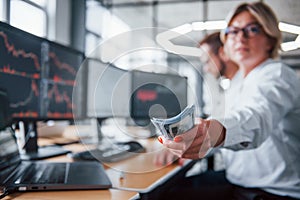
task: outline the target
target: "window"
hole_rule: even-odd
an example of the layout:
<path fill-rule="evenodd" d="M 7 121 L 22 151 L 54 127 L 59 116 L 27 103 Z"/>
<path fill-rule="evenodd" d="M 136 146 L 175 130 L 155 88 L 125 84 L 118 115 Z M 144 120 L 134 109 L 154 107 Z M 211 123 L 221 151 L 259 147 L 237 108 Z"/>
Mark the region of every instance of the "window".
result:
<path fill-rule="evenodd" d="M 6 13 L 6 9 L 4 8 L 6 8 L 6 4 L 5 3 L 7 2 L 3 1 L 0 1 L 0 21 L 6 21 L 6 15 L 5 17 Z"/>
<path fill-rule="evenodd" d="M 9 23 L 13 26 L 14 26 L 31 33 L 41 37 L 46 37 L 47 35 L 47 14 L 46 9 L 47 1 L 49 0 L 37 0 L 27 1 L 15 0 L 11 0 L 10 2 L 9 19 Z"/>
<path fill-rule="evenodd" d="M 119 7 L 109 7 L 107 4 L 106 7 L 98 1 L 92 0 L 88 0 L 86 3 L 86 31 L 85 52 L 87 57 L 99 58 L 104 62 L 111 62 L 113 57 L 119 53 L 120 49 L 129 48 L 134 41 L 138 43 L 137 38 L 133 38 L 134 36 L 135 29 L 147 27 L 151 27 L 153 20 L 153 14 L 151 5 L 134 6 L 127 5 Z M 143 70 L 148 70 L 153 71 L 153 67 L 148 64 L 165 65 L 166 63 L 166 53 L 161 51 L 155 51 L 143 49 L 140 49 L 134 52 L 123 54 L 115 59 L 113 64 L 120 68 L 127 69 L 148 65 L 149 67 L 143 67 Z M 101 44 L 106 44 L 105 41 L 110 39 L 124 32 L 125 41 L 119 41 L 120 37 L 114 41 L 113 39 L 109 43 L 109 50 L 102 48 Z M 148 38 L 150 34 L 145 30 L 145 41 L 150 40 L 151 42 L 154 38 Z M 144 15 L 144 19 L 136 16 Z M 129 35 L 131 30 L 133 30 L 133 34 Z M 157 70 L 162 70 L 161 68 Z"/>
<path fill-rule="evenodd" d="M 110 38 L 120 33 L 130 30 L 130 27 L 106 8 L 102 6 L 99 2 L 95 1 L 89 0 L 86 5 L 87 10 L 86 11 L 86 41 L 85 52 L 88 57 L 99 57 L 101 52 L 95 52 L 100 51 L 99 46 L 104 39 Z"/>

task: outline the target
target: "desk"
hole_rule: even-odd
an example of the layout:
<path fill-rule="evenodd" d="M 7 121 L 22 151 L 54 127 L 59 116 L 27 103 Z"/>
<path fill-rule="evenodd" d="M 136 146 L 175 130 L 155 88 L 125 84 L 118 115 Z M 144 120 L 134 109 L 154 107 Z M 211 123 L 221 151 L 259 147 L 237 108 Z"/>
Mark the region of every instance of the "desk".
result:
<path fill-rule="evenodd" d="M 84 199 L 89 200 L 100 200 L 98 199 L 104 200 L 108 199 L 117 200 L 127 200 L 133 198 L 136 194 L 136 192 L 123 191 L 119 190 L 112 189 L 108 190 L 94 190 L 72 191 L 57 191 L 37 192 L 33 192 L 19 193 L 13 194 L 4 198 L 4 200 L 80 200 Z"/>
<path fill-rule="evenodd" d="M 149 193 L 184 169 L 188 169 L 189 163 L 182 167 L 175 164 L 164 167 L 158 167 L 153 164 L 153 157 L 164 147 L 155 139 L 144 139 L 140 141 L 146 148 L 146 153 L 141 153 L 131 158 L 121 161 L 113 163 L 104 163 L 104 166 L 114 188 L 107 190 L 93 190 L 71 191 L 58 191 L 36 192 L 17 193 L 4 198 L 5 200 L 16 199 L 24 200 L 41 199 L 49 200 L 52 199 L 62 199 L 66 200 L 71 199 L 114 199 L 118 200 L 127 199 L 132 199 L 137 197 L 141 194 L 145 194 Z M 48 159 L 46 160 L 50 162 L 73 162 L 72 158 L 64 155 Z M 65 148 L 75 152 L 81 151 L 87 148 L 81 144 L 71 144 L 64 146 Z M 53 139 L 41 139 L 39 141 L 39 145 L 50 144 Z M 123 178 L 119 178 L 121 174 Z"/>

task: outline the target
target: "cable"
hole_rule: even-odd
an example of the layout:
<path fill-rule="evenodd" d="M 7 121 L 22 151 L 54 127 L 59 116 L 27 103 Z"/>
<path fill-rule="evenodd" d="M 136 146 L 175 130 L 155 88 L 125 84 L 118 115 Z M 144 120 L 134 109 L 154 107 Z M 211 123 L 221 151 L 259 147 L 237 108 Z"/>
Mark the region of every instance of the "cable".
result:
<path fill-rule="evenodd" d="M 0 195 L 0 199 L 2 199 L 8 195 L 11 194 L 16 191 L 16 187 L 5 187 L 3 190 L 3 194 Z"/>

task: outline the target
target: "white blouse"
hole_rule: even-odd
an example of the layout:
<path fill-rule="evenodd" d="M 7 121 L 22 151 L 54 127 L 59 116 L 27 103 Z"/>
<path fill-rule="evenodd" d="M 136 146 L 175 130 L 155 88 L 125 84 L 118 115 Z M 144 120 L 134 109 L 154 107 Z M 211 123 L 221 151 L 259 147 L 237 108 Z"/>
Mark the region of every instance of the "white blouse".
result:
<path fill-rule="evenodd" d="M 231 105 L 230 109 L 226 109 L 225 116 L 217 119 L 226 127 L 226 136 L 222 151 L 225 163 L 227 177 L 232 183 L 246 187 L 257 187 L 274 194 L 281 195 L 287 195 L 296 198 L 300 198 L 300 82 L 295 72 L 290 68 L 281 62 L 269 59 L 249 73 L 226 99 L 230 99 L 229 105 Z"/>

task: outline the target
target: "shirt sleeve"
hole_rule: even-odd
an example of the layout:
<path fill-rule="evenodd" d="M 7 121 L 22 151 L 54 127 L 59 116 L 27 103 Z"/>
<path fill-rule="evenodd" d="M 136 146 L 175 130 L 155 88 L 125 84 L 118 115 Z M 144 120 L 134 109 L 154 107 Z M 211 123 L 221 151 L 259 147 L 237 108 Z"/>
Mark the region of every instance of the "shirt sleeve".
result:
<path fill-rule="evenodd" d="M 299 89 L 299 81 L 291 69 L 279 63 L 275 64 L 273 63 L 266 66 L 256 73 L 252 74 L 250 78 L 244 82 L 240 97 L 240 102 L 236 105 L 235 109 L 223 118 L 216 119 L 223 124 L 226 129 L 226 135 L 223 147 L 233 149 L 231 150 L 250 149 L 255 148 L 261 144 L 271 134 L 274 129 L 279 128 L 280 122 L 283 118 L 293 107 L 294 103 L 298 97 L 298 92 L 294 92 Z"/>

